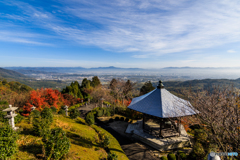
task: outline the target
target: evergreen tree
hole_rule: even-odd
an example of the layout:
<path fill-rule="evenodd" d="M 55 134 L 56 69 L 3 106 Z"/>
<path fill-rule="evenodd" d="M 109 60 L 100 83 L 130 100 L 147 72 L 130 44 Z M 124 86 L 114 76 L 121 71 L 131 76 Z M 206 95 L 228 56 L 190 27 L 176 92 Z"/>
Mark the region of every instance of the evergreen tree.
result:
<path fill-rule="evenodd" d="M 145 84 L 141 87 L 140 91 L 140 95 L 143 95 L 155 89 L 152 85 L 151 81 L 147 81 L 149 82 L 145 82 Z"/>
<path fill-rule="evenodd" d="M 81 90 L 81 88 L 78 82 L 76 81 L 74 82 L 73 82 L 69 85 L 71 86 L 66 86 L 66 88 L 62 90 L 63 95 L 64 94 L 67 93 L 67 94 L 71 95 L 76 98 L 81 98 L 82 100 L 83 96 Z"/>
<path fill-rule="evenodd" d="M 110 83 L 110 88 L 111 90 L 115 90 L 116 89 L 117 81 L 115 78 L 113 78 Z"/>
<path fill-rule="evenodd" d="M 96 87 L 100 85 L 101 83 L 98 77 L 99 76 L 95 76 L 92 78 L 91 85 L 92 87 Z"/>
<path fill-rule="evenodd" d="M 124 86 L 123 92 L 125 95 L 129 93 L 129 92 L 133 90 L 133 86 L 134 84 L 130 82 L 132 81 L 128 80 L 127 81 Z"/>
<path fill-rule="evenodd" d="M 6 124 L 0 126 L 0 159 L 7 159 L 11 157 L 11 156 L 17 152 L 17 143 L 16 143 L 18 136 L 17 132 L 12 129 L 10 125 Z"/>

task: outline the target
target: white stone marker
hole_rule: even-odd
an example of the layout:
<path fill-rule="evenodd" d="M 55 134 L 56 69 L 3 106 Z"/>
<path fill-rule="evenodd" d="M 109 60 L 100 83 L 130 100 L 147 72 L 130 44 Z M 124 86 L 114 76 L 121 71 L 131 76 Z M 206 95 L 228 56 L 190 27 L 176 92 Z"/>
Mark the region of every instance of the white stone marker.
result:
<path fill-rule="evenodd" d="M 12 105 L 9 105 L 9 108 L 3 110 L 3 112 L 7 112 L 7 114 L 4 118 L 10 119 L 9 120 L 10 127 L 11 125 L 14 131 L 15 130 L 19 128 L 17 127 L 15 127 L 14 117 L 18 115 L 16 113 L 15 115 L 15 110 L 19 109 L 17 108 L 19 107 L 12 107 Z"/>
<path fill-rule="evenodd" d="M 29 109 L 31 109 L 31 111 L 35 110 L 36 108 L 37 107 L 33 106 Z"/>
<path fill-rule="evenodd" d="M 66 104 L 64 108 L 65 109 L 66 115 L 67 117 L 68 115 L 68 106 Z"/>

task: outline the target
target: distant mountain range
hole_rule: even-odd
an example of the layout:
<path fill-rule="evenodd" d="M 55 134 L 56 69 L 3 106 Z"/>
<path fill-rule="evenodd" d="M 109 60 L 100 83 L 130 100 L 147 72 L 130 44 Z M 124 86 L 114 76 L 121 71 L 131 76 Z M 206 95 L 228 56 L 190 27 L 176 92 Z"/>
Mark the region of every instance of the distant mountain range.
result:
<path fill-rule="evenodd" d="M 75 73 L 81 71 L 97 71 L 101 70 L 106 71 L 114 70 L 129 71 L 145 70 L 146 69 L 138 68 L 122 68 L 111 66 L 107 67 L 102 67 L 92 68 L 74 67 L 5 67 L 5 69 L 8 69 L 13 70 L 19 72 L 23 74 L 33 74 L 56 73 Z"/>
<path fill-rule="evenodd" d="M 240 67 L 191 67 L 185 66 L 187 67 L 166 67 L 161 69 L 240 69 Z"/>
<path fill-rule="evenodd" d="M 2 68 L 0 68 L 0 78 L 11 78 L 9 79 L 13 78 L 11 79 L 27 78 L 28 77 L 20 73 L 15 71 Z"/>

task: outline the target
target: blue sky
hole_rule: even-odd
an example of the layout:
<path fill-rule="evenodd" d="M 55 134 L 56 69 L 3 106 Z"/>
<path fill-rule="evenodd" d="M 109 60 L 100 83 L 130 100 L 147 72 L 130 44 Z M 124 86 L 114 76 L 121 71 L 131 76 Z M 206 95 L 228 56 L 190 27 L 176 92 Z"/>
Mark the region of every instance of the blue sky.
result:
<path fill-rule="evenodd" d="M 0 0 L 0 67 L 17 66 L 28 66 L 36 67 L 41 66 L 50 67 L 96 67 L 113 66 L 120 67 L 159 68 L 172 66 L 177 67 L 189 66 L 194 67 L 239 67 L 240 55 L 240 1 L 216 0 L 137 0 L 103 0 L 99 1 L 95 0 L 55 0 L 41 1 L 37 0 L 17 1 Z"/>

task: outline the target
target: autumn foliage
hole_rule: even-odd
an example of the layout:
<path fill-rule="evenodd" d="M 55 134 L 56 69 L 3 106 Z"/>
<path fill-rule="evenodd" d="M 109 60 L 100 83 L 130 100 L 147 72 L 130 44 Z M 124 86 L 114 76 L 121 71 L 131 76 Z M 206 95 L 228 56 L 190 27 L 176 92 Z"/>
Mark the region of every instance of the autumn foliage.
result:
<path fill-rule="evenodd" d="M 68 99 L 64 99 L 63 95 L 57 90 L 55 90 L 48 88 L 45 89 L 41 88 L 43 89 L 33 90 L 30 93 L 30 97 L 28 101 L 26 103 L 23 108 L 24 112 L 23 114 L 24 116 L 28 116 L 31 110 L 31 107 L 34 106 L 40 111 L 45 107 L 49 107 L 53 106 L 57 109 L 58 109 L 63 105 L 67 104 L 68 105 L 72 103 L 67 100 Z M 77 100 L 76 101 L 77 103 Z"/>

